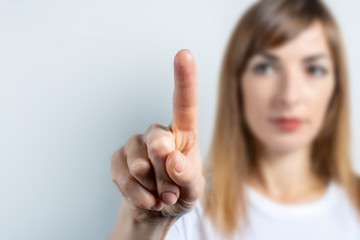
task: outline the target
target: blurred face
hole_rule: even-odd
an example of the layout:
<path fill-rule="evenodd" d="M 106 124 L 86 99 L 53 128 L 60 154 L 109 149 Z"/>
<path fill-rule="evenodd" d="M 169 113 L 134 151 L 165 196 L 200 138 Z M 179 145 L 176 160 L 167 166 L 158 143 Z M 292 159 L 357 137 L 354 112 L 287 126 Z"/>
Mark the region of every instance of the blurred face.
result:
<path fill-rule="evenodd" d="M 321 23 L 315 21 L 310 27 L 301 33 L 297 37 L 274 49 L 265 49 L 252 57 L 249 61 L 243 76 L 242 83 L 245 117 L 248 126 L 257 139 L 264 145 L 267 150 L 278 152 L 284 152 L 295 151 L 310 145 L 321 129 L 334 88 L 335 83 L 334 68 Z"/>

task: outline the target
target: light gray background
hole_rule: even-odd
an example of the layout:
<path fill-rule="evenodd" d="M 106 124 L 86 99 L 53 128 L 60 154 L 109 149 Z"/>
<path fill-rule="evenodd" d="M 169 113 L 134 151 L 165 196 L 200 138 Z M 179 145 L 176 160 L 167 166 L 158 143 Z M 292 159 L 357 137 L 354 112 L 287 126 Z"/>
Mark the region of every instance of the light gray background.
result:
<path fill-rule="evenodd" d="M 0 0 L 0 239 L 106 239 L 111 231 L 121 200 L 120 194 L 111 180 L 109 160 L 113 152 L 124 143 L 130 135 L 144 132 L 150 123 L 159 122 L 166 125 L 170 122 L 173 85 L 173 57 L 179 49 L 188 48 L 193 52 L 197 61 L 199 81 L 199 117 L 201 153 L 205 156 L 211 136 L 215 111 L 218 73 L 223 52 L 231 31 L 241 14 L 252 1 L 248 0 L 216 1 L 203 0 L 161 1 L 78 0 L 64 1 L 50 1 Z M 360 4 L 357 0 L 327 0 L 337 17 L 343 32 L 350 65 L 352 113 L 352 152 L 354 167 L 360 173 L 360 127 L 360 109 L 356 105 L 360 100 L 359 90 L 360 36 L 357 26 L 360 21 L 358 11 Z"/>

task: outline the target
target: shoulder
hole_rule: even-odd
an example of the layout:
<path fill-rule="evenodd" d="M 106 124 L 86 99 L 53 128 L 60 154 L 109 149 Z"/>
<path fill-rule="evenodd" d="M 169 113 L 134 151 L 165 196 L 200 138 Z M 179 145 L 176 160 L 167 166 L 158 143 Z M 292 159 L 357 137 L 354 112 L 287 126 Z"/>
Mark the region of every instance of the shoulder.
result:
<path fill-rule="evenodd" d="M 359 232 L 358 233 L 360 236 L 360 219 L 357 213 L 357 206 L 355 206 L 353 201 L 343 187 L 339 184 L 335 184 L 335 188 L 337 195 L 338 193 L 336 204 L 333 209 L 334 214 L 338 214 L 338 218 L 341 219 L 341 223 L 338 224 L 344 224 L 350 226 L 357 226 L 354 228 L 357 228 Z M 358 178 L 358 183 L 360 183 L 360 178 Z M 360 195 L 360 188 L 358 192 Z"/>

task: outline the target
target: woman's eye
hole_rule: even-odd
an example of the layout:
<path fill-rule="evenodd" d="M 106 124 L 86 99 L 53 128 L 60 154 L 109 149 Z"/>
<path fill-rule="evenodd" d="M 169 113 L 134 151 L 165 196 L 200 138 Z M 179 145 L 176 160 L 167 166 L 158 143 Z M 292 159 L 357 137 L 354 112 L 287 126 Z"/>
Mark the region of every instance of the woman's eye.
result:
<path fill-rule="evenodd" d="M 327 74 L 327 70 L 323 67 L 315 65 L 314 65 L 307 67 L 307 72 L 311 75 L 315 76 L 316 77 L 321 77 Z"/>
<path fill-rule="evenodd" d="M 262 75 L 271 73 L 274 69 L 274 68 L 271 64 L 267 63 L 261 63 L 256 65 L 255 65 L 253 69 L 254 72 L 259 75 Z"/>

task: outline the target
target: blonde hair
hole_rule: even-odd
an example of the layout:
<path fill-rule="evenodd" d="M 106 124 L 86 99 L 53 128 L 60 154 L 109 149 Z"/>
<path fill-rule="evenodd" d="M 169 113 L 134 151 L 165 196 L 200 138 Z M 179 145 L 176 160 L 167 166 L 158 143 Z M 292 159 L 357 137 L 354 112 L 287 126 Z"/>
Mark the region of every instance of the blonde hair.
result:
<path fill-rule="evenodd" d="M 217 113 L 213 137 L 205 164 L 204 173 L 207 183 L 204 196 L 206 196 L 204 203 L 205 214 L 209 215 L 214 225 L 227 234 L 231 234 L 240 226 L 245 226 L 247 221 L 246 206 L 242 183 L 246 175 L 256 167 L 256 157 L 259 149 L 253 136 L 245 123 L 243 109 L 243 104 L 240 80 L 250 57 L 260 50 L 278 46 L 295 37 L 317 19 L 322 23 L 335 68 L 335 88 L 322 129 L 313 143 L 312 158 L 313 167 L 322 178 L 336 180 L 347 192 L 360 215 L 360 182 L 351 166 L 349 146 L 349 112 L 347 71 L 341 37 L 338 26 L 326 6 L 319 0 L 263 0 L 256 3 L 245 13 L 236 26 L 229 41 L 223 60 L 219 85 Z"/>

